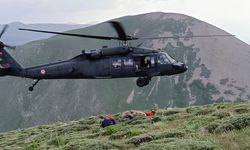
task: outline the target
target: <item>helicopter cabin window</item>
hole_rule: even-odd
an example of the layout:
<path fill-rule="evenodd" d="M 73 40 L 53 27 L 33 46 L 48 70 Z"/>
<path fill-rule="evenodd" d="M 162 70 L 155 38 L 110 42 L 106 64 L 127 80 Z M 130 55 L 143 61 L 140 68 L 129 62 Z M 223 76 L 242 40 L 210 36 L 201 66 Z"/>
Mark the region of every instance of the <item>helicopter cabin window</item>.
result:
<path fill-rule="evenodd" d="M 121 59 L 115 59 L 114 61 L 113 59 L 112 65 L 113 67 L 118 69 L 121 68 Z"/>
<path fill-rule="evenodd" d="M 147 56 L 143 57 L 140 57 L 140 58 L 136 60 L 135 65 L 135 66 L 137 69 L 146 68 L 150 68 L 155 66 L 155 58 L 151 56 Z"/>
<path fill-rule="evenodd" d="M 133 60 L 131 59 L 124 59 L 123 62 L 125 67 L 133 67 Z"/>
<path fill-rule="evenodd" d="M 157 63 L 160 64 L 166 64 L 170 63 L 169 60 L 168 60 L 166 55 L 162 54 L 158 56 L 158 58 Z"/>
<path fill-rule="evenodd" d="M 140 59 L 140 63 L 139 68 L 149 68 L 151 64 L 150 65 L 151 60 L 150 62 L 150 57 L 141 57 Z"/>
<path fill-rule="evenodd" d="M 155 65 L 155 58 L 153 57 L 152 56 L 150 62 L 152 67 L 156 66 Z"/>

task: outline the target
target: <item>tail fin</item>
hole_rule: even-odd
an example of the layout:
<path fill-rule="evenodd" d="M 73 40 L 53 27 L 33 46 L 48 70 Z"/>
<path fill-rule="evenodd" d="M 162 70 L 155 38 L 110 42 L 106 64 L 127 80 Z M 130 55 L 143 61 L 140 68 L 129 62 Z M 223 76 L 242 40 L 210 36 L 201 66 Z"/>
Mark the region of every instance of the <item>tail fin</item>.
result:
<path fill-rule="evenodd" d="M 9 53 L 5 51 L 4 48 L 0 48 L 0 76 L 11 75 L 15 76 L 19 76 L 21 72 L 24 69 L 8 54 Z"/>

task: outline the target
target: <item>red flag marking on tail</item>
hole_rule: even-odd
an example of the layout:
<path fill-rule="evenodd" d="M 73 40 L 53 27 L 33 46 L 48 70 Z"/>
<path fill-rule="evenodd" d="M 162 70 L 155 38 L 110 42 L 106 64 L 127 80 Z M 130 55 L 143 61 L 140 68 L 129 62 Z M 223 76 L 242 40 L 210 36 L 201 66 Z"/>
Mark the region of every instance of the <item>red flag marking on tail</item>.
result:
<path fill-rule="evenodd" d="M 45 69 L 43 69 L 39 72 L 43 75 L 47 74 L 46 73 Z"/>

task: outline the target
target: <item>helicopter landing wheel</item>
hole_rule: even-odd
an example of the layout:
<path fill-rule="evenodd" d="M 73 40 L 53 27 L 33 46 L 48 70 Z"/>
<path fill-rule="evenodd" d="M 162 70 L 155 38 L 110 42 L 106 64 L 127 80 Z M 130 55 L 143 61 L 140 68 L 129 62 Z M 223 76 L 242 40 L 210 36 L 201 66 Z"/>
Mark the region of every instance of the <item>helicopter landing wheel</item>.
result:
<path fill-rule="evenodd" d="M 139 87 L 143 87 L 144 85 L 144 79 L 142 78 L 138 78 L 136 82 L 137 86 Z"/>
<path fill-rule="evenodd" d="M 28 89 L 31 93 L 34 89 L 34 88 L 40 80 L 41 79 L 38 79 L 34 80 L 34 82 Z"/>
<path fill-rule="evenodd" d="M 34 90 L 34 86 L 33 88 L 32 86 L 27 89 L 32 92 Z"/>
<path fill-rule="evenodd" d="M 136 82 L 137 86 L 139 87 L 143 87 L 149 84 L 150 80 L 151 79 L 145 78 L 138 78 Z"/>
<path fill-rule="evenodd" d="M 144 81 L 145 82 L 144 85 L 145 86 L 149 84 L 150 80 L 149 80 L 145 78 Z"/>

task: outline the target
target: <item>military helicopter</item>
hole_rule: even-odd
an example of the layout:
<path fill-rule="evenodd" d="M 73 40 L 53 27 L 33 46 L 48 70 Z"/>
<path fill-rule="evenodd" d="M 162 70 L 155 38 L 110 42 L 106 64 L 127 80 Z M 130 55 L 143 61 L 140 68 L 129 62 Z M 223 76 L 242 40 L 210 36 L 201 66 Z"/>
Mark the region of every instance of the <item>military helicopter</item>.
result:
<path fill-rule="evenodd" d="M 122 42 L 122 46 L 118 47 L 104 47 L 99 49 L 89 50 L 83 50 L 81 54 L 70 59 L 64 61 L 48 64 L 27 68 L 22 67 L 8 54 L 4 48 L 8 48 L 13 49 L 13 46 L 6 45 L 2 42 L 0 42 L 0 76 L 14 76 L 34 79 L 34 83 L 29 87 L 29 91 L 33 91 L 39 81 L 45 79 L 105 79 L 120 78 L 137 77 L 136 83 L 140 88 L 148 85 L 152 77 L 157 76 L 168 76 L 181 73 L 186 72 L 188 68 L 185 64 L 174 59 L 165 52 L 158 50 L 129 46 L 129 41 L 144 39 L 150 40 L 151 39 L 185 38 L 187 36 L 183 36 L 175 37 L 177 36 L 159 37 L 136 37 L 127 35 L 121 23 L 116 21 L 108 21 L 119 35 L 116 37 L 89 35 L 57 32 L 40 30 L 19 28 L 19 30 L 56 34 L 62 35 L 96 39 L 105 40 L 117 40 Z M 194 37 L 228 36 L 233 36 L 231 35 L 199 35 Z M 0 39 L 8 27 L 6 24 L 0 34 Z"/>

